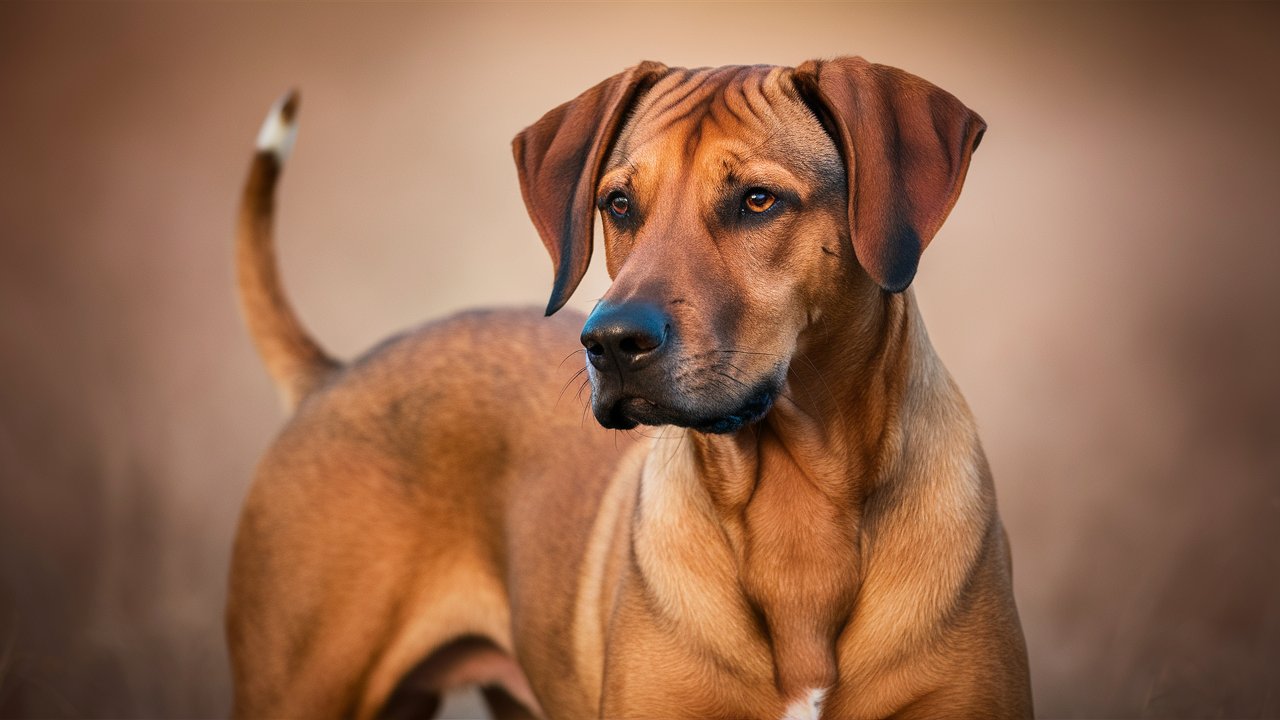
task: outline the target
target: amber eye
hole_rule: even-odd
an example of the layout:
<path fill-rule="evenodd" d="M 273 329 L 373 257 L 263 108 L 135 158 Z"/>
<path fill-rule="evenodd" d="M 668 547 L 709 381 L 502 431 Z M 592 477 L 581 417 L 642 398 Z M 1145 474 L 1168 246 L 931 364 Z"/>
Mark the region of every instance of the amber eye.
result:
<path fill-rule="evenodd" d="M 629 198 L 624 194 L 620 192 L 614 192 L 607 198 L 606 203 L 608 210 L 614 217 L 619 219 L 627 217 L 629 213 L 630 203 Z"/>
<path fill-rule="evenodd" d="M 776 197 L 771 193 L 763 189 L 757 188 L 753 188 L 746 193 L 743 199 L 743 205 L 745 209 L 753 213 L 762 213 L 768 210 L 775 203 Z"/>

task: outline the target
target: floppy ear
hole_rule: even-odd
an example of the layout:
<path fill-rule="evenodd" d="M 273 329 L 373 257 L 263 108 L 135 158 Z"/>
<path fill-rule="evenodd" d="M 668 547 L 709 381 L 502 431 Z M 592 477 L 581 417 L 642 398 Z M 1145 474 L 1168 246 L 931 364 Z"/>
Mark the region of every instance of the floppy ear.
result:
<path fill-rule="evenodd" d="M 596 85 L 573 100 L 550 111 L 537 122 L 517 135 L 513 142 L 513 150 L 523 197 L 528 211 L 551 257 L 555 271 L 554 287 L 546 310 L 548 316 L 562 307 L 580 283 L 587 269 L 592 251 L 594 195 L 600 168 L 629 108 L 636 97 L 668 70 L 665 65 L 653 62 L 643 62 Z"/>
<path fill-rule="evenodd" d="M 920 78 L 895 68 L 870 63 L 859 57 L 846 57 L 828 61 L 809 61 L 795 69 L 794 79 L 798 89 L 808 98 L 840 148 L 848 173 L 850 231 L 856 256 L 871 278 L 890 293 L 906 290 L 915 275 L 920 256 L 949 213 L 959 196 L 972 154 L 986 129 L 985 121 L 950 94 Z"/>

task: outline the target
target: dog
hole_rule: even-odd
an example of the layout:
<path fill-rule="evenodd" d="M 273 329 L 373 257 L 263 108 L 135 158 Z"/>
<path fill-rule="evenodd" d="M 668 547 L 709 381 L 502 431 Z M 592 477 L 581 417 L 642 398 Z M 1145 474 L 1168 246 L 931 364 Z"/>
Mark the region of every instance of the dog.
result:
<path fill-rule="evenodd" d="M 260 464 L 240 522 L 229 580 L 228 627 L 237 717 L 430 717 L 444 692 L 479 684 L 495 717 L 901 718 L 1030 717 L 1032 707 L 1026 651 L 1012 592 L 1010 557 L 989 470 L 969 409 L 930 344 L 910 288 L 920 257 L 956 201 L 986 123 L 953 96 L 914 75 L 852 56 L 798 65 L 681 69 L 647 61 L 609 78 L 521 131 L 512 144 L 524 202 L 554 265 L 554 285 L 547 309 L 471 311 L 398 335 L 347 365 L 332 359 L 303 328 L 285 300 L 272 252 L 273 193 L 296 126 L 297 98 L 291 95 L 268 115 L 245 188 L 237 241 L 239 288 L 248 327 L 293 416 Z M 611 287 L 587 318 L 561 310 L 588 268 L 595 214 L 601 217 Z M 572 397 L 575 382 L 589 383 L 592 424 Z"/>

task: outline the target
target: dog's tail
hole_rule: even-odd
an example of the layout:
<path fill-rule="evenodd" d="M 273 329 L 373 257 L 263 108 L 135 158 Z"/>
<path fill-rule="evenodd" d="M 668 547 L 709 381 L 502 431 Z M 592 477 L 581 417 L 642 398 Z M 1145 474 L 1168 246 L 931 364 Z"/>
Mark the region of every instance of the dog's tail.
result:
<path fill-rule="evenodd" d="M 252 338 L 280 392 L 286 408 L 291 410 L 341 364 L 326 353 L 304 328 L 286 300 L 278 272 L 273 245 L 273 221 L 276 185 L 284 163 L 294 144 L 299 97 L 291 90 L 271 108 L 258 136 L 257 147 L 243 192 L 238 222 L 236 248 L 237 281 L 241 306 Z"/>

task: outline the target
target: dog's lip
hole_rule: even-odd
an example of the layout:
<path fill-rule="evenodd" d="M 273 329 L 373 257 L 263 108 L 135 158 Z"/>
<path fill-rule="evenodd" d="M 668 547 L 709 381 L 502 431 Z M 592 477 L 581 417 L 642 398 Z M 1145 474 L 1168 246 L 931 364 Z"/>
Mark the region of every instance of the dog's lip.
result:
<path fill-rule="evenodd" d="M 664 418 L 675 414 L 672 410 L 645 398 L 636 396 L 624 396 L 617 400 L 610 409 L 610 416 L 615 419 L 622 419 L 630 423 L 632 428 L 638 424 L 657 425 L 669 423 Z"/>
<path fill-rule="evenodd" d="M 709 434 L 724 434 L 734 432 L 762 419 L 771 409 L 778 392 L 772 385 L 767 385 L 756 390 L 732 412 L 703 417 L 691 416 L 687 413 L 655 402 L 646 398 L 635 396 L 621 397 L 611 405 L 601 423 L 606 427 L 617 429 L 630 429 L 638 424 L 653 425 L 674 425 Z"/>
<path fill-rule="evenodd" d="M 758 391 L 751 396 L 734 412 L 717 417 L 708 422 L 697 425 L 691 425 L 692 429 L 700 432 L 712 434 L 722 434 L 734 432 L 758 421 L 768 414 L 772 407 L 776 396 L 776 391 L 771 388 L 765 388 Z"/>
<path fill-rule="evenodd" d="M 624 404 L 627 400 L 631 400 L 635 398 L 622 398 L 605 409 L 602 414 L 598 409 L 595 414 L 599 423 L 605 428 L 619 430 L 629 430 L 634 428 L 640 423 L 625 411 Z"/>

